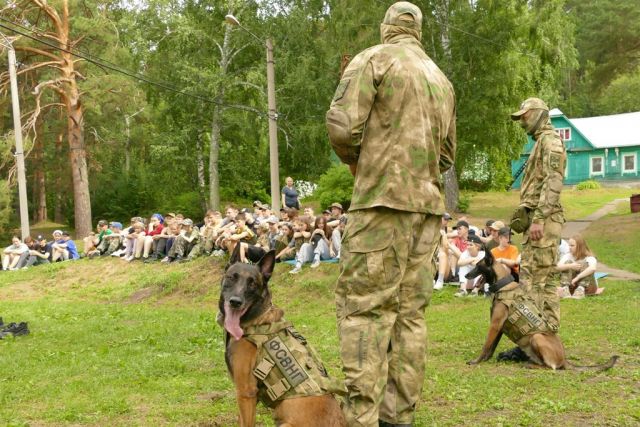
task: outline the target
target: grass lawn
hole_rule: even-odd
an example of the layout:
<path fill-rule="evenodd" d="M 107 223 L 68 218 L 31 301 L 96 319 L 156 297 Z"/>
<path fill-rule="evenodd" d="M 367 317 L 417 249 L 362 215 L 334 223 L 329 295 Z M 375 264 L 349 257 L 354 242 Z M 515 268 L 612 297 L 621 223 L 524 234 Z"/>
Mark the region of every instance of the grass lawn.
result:
<path fill-rule="evenodd" d="M 628 197 L 633 194 L 638 192 L 638 189 L 613 188 L 604 188 L 596 190 L 574 190 L 565 188 L 561 194 L 561 202 L 564 208 L 567 221 L 584 218 L 597 210 L 605 204 L 616 199 Z M 519 203 L 519 192 L 514 190 L 507 192 L 468 193 L 471 199 L 469 210 L 469 216 L 478 221 L 473 225 L 480 226 L 488 219 L 499 219 L 508 224 L 512 213 Z"/>
<path fill-rule="evenodd" d="M 29 321 L 31 335 L 0 340 L 0 426 L 48 426 L 71 425 L 112 426 L 235 426 L 237 413 L 233 388 L 226 371 L 222 332 L 215 322 L 222 262 L 212 257 L 181 265 L 130 264 L 114 259 L 84 260 L 0 274 L 0 315 L 6 322 Z M 607 289 L 601 297 L 562 301 L 562 337 L 571 362 L 579 364 L 601 363 L 614 354 L 622 356 L 616 368 L 604 373 L 555 372 L 525 369 L 522 365 L 490 362 L 471 368 L 464 363 L 479 353 L 488 326 L 489 302 L 483 298 L 454 299 L 452 286 L 436 294 L 427 312 L 428 352 L 423 397 L 417 410 L 416 426 L 458 426 L 462 425 L 503 426 L 529 426 L 638 425 L 640 421 L 640 283 L 606 280 L 600 282 Z M 331 264 L 293 276 L 286 273 L 290 267 L 278 265 L 271 284 L 275 303 L 286 309 L 287 316 L 318 350 L 331 374 L 340 376 L 333 292 L 338 266 Z M 638 217 L 621 210 L 597 222 L 589 242 L 601 260 L 614 267 L 611 257 L 637 261 Z M 612 234 L 609 228 L 621 226 L 619 239 L 601 246 L 597 237 Z M 258 426 L 273 426 L 269 412 L 259 405 Z M 513 347 L 505 337 L 498 347 L 498 352 Z M 500 200 L 481 197 L 487 205 L 500 206 Z M 470 208 L 475 218 L 481 217 L 478 202 Z"/>
<path fill-rule="evenodd" d="M 0 275 L 0 310 L 5 322 L 27 320 L 33 334 L 0 341 L 0 366 L 4 366 L 0 381 L 0 419 L 3 425 L 198 425 L 235 426 L 235 400 L 224 362 L 222 334 L 215 322 L 220 267 L 217 260 L 204 259 L 187 266 L 129 265 L 112 259 L 77 262 Z M 490 362 L 472 369 L 463 363 L 478 354 L 487 329 L 488 301 L 482 298 L 460 300 L 453 297 L 453 287 L 436 294 L 428 311 L 429 351 L 423 398 L 417 413 L 416 426 L 437 425 L 630 425 L 640 422 L 640 405 L 636 388 L 640 380 L 639 283 L 607 282 L 603 297 L 562 303 L 563 321 L 562 338 L 574 363 L 601 362 L 614 353 L 622 356 L 619 365 L 608 373 L 591 373 L 532 371 L 517 365 Z M 340 376 L 332 290 L 338 266 L 325 264 L 317 271 L 307 270 L 295 278 L 286 274 L 288 267 L 278 266 L 273 282 L 274 300 L 286 308 L 287 316 L 319 350 L 332 374 Z M 272 425 L 268 412 L 262 407 L 259 412 L 259 425 Z M 504 339 L 498 351 L 512 347 Z"/>
<path fill-rule="evenodd" d="M 593 224 L 585 231 L 585 237 L 590 248 L 599 260 L 612 267 L 634 272 L 640 274 L 640 213 L 631 213 L 629 202 L 622 202 L 617 205 L 616 211 Z"/>

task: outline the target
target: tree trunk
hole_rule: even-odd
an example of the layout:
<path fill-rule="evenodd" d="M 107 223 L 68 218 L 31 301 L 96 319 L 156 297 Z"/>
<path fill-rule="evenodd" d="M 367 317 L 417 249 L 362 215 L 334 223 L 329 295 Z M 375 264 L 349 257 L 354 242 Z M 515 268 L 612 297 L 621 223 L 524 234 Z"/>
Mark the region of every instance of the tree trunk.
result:
<path fill-rule="evenodd" d="M 64 192 L 63 185 L 63 172 L 64 168 L 62 162 L 58 162 L 55 183 L 55 192 L 54 215 L 54 222 L 61 224 L 67 223 L 63 212 L 64 210 L 64 200 L 63 196 Z M 64 135 L 61 131 L 57 136 L 55 147 L 56 159 L 62 159 L 62 143 Z"/>
<path fill-rule="evenodd" d="M 200 134 L 196 139 L 196 145 L 197 167 L 198 191 L 200 198 L 201 204 L 201 208 L 205 211 L 207 210 L 205 182 L 205 170 L 204 163 L 202 138 Z"/>
<path fill-rule="evenodd" d="M 220 104 L 224 99 L 224 81 L 218 85 L 218 89 L 215 98 L 216 102 L 212 116 L 211 139 L 209 157 L 209 205 L 212 210 L 220 210 L 220 191 L 219 170 L 218 166 L 220 149 L 222 115 L 222 108 Z M 223 43 L 221 47 L 220 70 L 220 75 L 223 80 L 226 75 L 230 59 L 230 40 L 232 28 L 228 23 L 225 28 Z M 229 9 L 228 14 L 233 14 L 233 10 Z"/>
<path fill-rule="evenodd" d="M 446 69 L 451 69 L 450 65 L 452 61 L 451 46 L 449 31 L 449 17 L 451 13 L 450 0 L 442 0 L 440 4 L 441 8 L 436 8 L 436 12 L 439 18 L 441 25 L 441 30 L 440 39 L 444 54 L 444 58 L 447 62 L 446 67 L 442 64 L 439 65 Z M 451 213 L 456 211 L 458 207 L 459 195 L 459 186 L 454 165 L 444 173 L 445 201 L 446 209 Z"/>
<path fill-rule="evenodd" d="M 124 167 L 125 173 L 128 177 L 130 170 L 130 134 L 130 116 L 125 116 L 126 135 L 125 150 L 125 163 Z"/>
<path fill-rule="evenodd" d="M 44 222 L 48 220 L 47 215 L 46 190 L 45 184 L 44 159 L 44 148 L 42 132 L 38 132 L 40 136 L 35 141 L 33 163 L 32 168 L 34 172 L 34 199 L 35 203 L 34 216 L 34 223 Z"/>
<path fill-rule="evenodd" d="M 77 84 L 76 73 L 73 56 L 69 53 L 63 51 L 61 55 L 64 61 L 64 65 L 61 71 L 67 82 L 64 96 L 68 117 L 67 121 L 68 129 L 69 156 L 72 173 L 76 238 L 81 239 L 89 235 L 92 230 L 92 221 L 88 173 L 84 136 L 84 126 L 83 109 Z M 67 45 L 70 41 L 69 35 L 70 29 L 68 3 L 66 0 L 63 3 L 63 12 L 60 39 Z"/>
<path fill-rule="evenodd" d="M 68 108 L 69 115 L 68 120 L 69 156 L 71 165 L 73 186 L 75 223 L 76 237 L 80 239 L 88 236 L 92 230 L 91 217 L 92 219 L 91 210 L 86 153 L 84 145 L 83 118 L 83 110 L 76 90 L 74 91 L 76 96 L 70 96 Z"/>
<path fill-rule="evenodd" d="M 218 211 L 220 210 L 220 188 L 218 164 L 219 158 L 221 131 L 221 126 L 220 122 L 222 117 L 220 105 L 214 105 L 214 108 L 212 122 L 211 137 L 209 157 L 209 205 L 211 209 Z"/>
<path fill-rule="evenodd" d="M 455 165 L 450 168 L 443 175 L 444 179 L 445 195 L 445 204 L 446 208 L 449 213 L 453 213 L 457 211 L 459 198 L 459 189 L 458 182 L 455 169 Z"/>

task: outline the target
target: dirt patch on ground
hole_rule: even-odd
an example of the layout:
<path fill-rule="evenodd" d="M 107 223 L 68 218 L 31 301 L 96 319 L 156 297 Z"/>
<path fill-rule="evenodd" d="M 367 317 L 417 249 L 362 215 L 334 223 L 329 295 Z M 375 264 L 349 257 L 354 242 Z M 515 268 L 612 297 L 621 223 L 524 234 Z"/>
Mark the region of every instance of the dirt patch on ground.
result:
<path fill-rule="evenodd" d="M 130 295 L 124 303 L 130 304 L 134 304 L 142 302 L 147 299 L 155 295 L 160 293 L 162 289 L 160 286 L 151 286 L 139 290 Z"/>
<path fill-rule="evenodd" d="M 207 393 L 203 393 L 197 396 L 197 399 L 200 400 L 210 401 L 214 402 L 224 398 L 228 396 L 231 396 L 231 393 L 227 392 L 222 392 L 214 391 Z"/>

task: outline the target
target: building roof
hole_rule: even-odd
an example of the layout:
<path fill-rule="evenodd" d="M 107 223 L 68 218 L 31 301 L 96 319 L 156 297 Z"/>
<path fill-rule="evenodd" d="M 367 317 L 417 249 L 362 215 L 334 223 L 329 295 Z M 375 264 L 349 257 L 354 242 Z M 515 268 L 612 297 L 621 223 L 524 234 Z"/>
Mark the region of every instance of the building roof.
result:
<path fill-rule="evenodd" d="M 582 133 L 595 148 L 612 148 L 619 147 L 640 146 L 640 112 L 633 112 L 621 114 L 604 116 L 582 118 L 568 119 L 580 133 Z M 550 116 L 558 116 L 564 114 L 558 109 L 554 109 L 550 111 Z"/>

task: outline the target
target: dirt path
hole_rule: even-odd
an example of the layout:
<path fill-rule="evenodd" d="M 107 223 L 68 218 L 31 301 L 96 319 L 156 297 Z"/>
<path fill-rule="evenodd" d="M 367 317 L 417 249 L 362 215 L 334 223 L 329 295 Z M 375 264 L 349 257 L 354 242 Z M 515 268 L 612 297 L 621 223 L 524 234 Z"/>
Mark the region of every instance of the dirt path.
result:
<path fill-rule="evenodd" d="M 611 201 L 592 214 L 579 220 L 566 222 L 563 227 L 562 236 L 565 240 L 575 234 L 584 232 L 592 223 L 612 212 L 616 210 L 616 205 L 620 202 L 629 201 L 628 197 Z M 609 267 L 598 261 L 598 271 L 604 272 L 616 278 L 626 280 L 640 280 L 640 275 L 635 273 L 616 269 Z"/>

